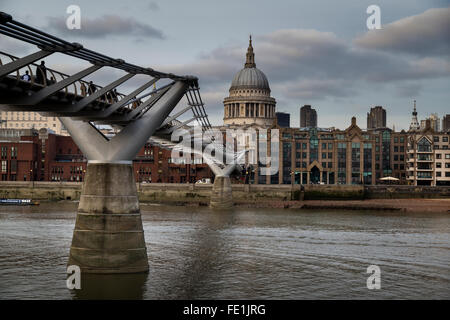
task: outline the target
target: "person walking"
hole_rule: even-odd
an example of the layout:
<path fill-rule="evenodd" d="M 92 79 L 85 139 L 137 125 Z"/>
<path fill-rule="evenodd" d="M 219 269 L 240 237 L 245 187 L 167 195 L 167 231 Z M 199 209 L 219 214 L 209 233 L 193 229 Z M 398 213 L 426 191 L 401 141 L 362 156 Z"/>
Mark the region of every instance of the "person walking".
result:
<path fill-rule="evenodd" d="M 94 85 L 92 81 L 89 82 L 88 91 L 89 95 L 93 94 L 96 90 L 97 89 L 95 85 Z"/>
<path fill-rule="evenodd" d="M 86 95 L 86 85 L 82 82 L 81 81 L 80 88 L 81 94 L 84 98 Z"/>
<path fill-rule="evenodd" d="M 47 71 L 44 60 L 43 62 L 42 60 L 41 63 L 36 69 L 36 83 L 44 85 L 46 85 L 47 81 Z"/>

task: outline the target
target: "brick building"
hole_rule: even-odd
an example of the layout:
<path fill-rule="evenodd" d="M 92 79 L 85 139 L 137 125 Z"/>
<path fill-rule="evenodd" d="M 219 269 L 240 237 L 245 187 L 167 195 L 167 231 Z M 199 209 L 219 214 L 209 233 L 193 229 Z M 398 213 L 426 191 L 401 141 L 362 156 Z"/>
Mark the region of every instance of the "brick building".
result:
<path fill-rule="evenodd" d="M 45 129 L 25 131 L 25 135 L 19 136 L 14 129 L 0 129 L 0 147 L 1 175 L 3 181 L 83 181 L 87 163 L 86 159 L 70 136 L 61 136 L 50 133 Z M 207 165 L 198 160 L 193 164 L 179 163 L 171 159 L 171 151 L 147 144 L 139 152 L 134 161 L 135 178 L 137 182 L 165 182 L 176 183 L 195 182 L 204 178 L 212 178 L 212 173 Z"/>
<path fill-rule="evenodd" d="M 350 125 L 346 130 L 315 128 L 294 128 L 288 129 L 280 128 L 279 170 L 278 174 L 267 179 L 258 179 L 260 183 L 285 184 L 296 183 L 306 184 L 313 183 L 336 184 L 377 184 L 380 178 L 391 176 L 399 179 L 401 184 L 406 184 L 406 166 L 407 132 L 394 132 L 388 128 L 380 128 L 373 130 L 363 130 L 357 126 L 355 117 L 353 117 Z"/>

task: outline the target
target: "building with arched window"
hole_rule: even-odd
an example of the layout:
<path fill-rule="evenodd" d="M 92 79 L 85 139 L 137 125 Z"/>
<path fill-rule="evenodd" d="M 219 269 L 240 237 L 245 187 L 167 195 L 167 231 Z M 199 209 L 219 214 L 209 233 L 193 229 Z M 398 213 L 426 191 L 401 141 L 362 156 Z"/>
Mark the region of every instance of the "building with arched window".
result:
<path fill-rule="evenodd" d="M 449 144 L 450 134 L 446 133 L 440 133 L 433 130 L 428 123 L 427 127 L 420 131 L 411 132 L 408 138 L 408 148 L 407 163 L 408 181 L 414 185 L 427 185 L 429 186 L 450 185 L 450 142 Z"/>

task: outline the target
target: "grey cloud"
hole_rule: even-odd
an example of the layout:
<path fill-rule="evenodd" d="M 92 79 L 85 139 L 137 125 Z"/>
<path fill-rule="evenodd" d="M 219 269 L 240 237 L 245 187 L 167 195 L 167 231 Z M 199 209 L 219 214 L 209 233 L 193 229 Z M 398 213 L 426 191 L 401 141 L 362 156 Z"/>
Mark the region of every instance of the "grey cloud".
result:
<path fill-rule="evenodd" d="M 355 44 L 361 47 L 372 49 L 377 49 L 395 52 L 401 52 L 423 56 L 430 55 L 450 55 L 450 7 L 446 8 L 436 8 L 430 9 L 418 15 L 404 18 L 389 24 L 382 26 L 382 29 L 376 30 L 372 30 L 354 40 Z"/>
<path fill-rule="evenodd" d="M 66 26 L 66 19 L 62 17 L 48 17 L 48 21 L 46 29 L 63 35 L 93 38 L 102 38 L 108 36 L 121 36 L 119 35 L 146 37 L 160 39 L 164 39 L 164 35 L 162 31 L 151 26 L 134 20 L 133 17 L 125 18 L 115 15 L 105 15 L 97 18 L 89 19 L 82 16 L 81 25 L 81 29 L 69 30 Z"/>
<path fill-rule="evenodd" d="M 155 2 L 153 1 L 151 2 L 147 5 L 148 9 L 149 9 L 153 11 L 158 11 L 160 8 L 158 4 Z"/>
<path fill-rule="evenodd" d="M 351 83 L 363 81 L 372 82 L 385 82 L 444 77 L 450 76 L 450 70 L 449 63 L 439 58 L 423 58 L 415 59 L 393 54 L 355 47 L 339 39 L 332 33 L 313 30 L 289 29 L 291 30 L 279 30 L 263 36 L 256 37 L 254 44 L 256 65 L 266 74 L 271 84 L 305 81 L 316 81 L 316 89 L 318 83 L 328 83 L 332 80 L 336 89 L 329 91 L 339 97 L 345 94 L 338 89 L 340 80 L 343 88 Z M 171 72 L 182 74 L 191 74 L 198 75 L 204 84 L 230 83 L 234 75 L 243 65 L 245 57 L 245 47 L 231 46 L 216 49 L 207 54 L 203 54 L 192 64 L 181 66 L 168 66 Z"/>
<path fill-rule="evenodd" d="M 255 52 L 256 64 L 268 77 L 274 96 L 293 104 L 299 101 L 329 99 L 346 99 L 358 95 L 368 84 L 372 87 L 379 86 L 383 89 L 387 83 L 393 83 L 397 89 L 396 94 L 402 94 L 406 96 L 418 91 L 421 87 L 416 83 L 422 79 L 432 79 L 450 76 L 450 63 L 445 59 L 438 57 L 409 56 L 392 52 L 386 52 L 358 46 L 340 39 L 333 33 L 314 30 L 286 29 L 255 37 L 253 44 Z M 200 55 L 192 63 L 183 65 L 153 66 L 157 69 L 178 74 L 190 74 L 198 76 L 207 107 L 214 112 L 222 113 L 222 100 L 226 95 L 233 77 L 244 65 L 247 45 L 241 43 L 220 47 Z"/>
<path fill-rule="evenodd" d="M 348 97 L 356 94 L 355 90 L 351 88 L 355 85 L 351 81 L 326 79 L 322 80 L 310 79 L 304 79 L 302 80 L 288 83 L 278 84 L 274 88 L 284 96 L 292 99 L 299 100 L 299 99 L 316 100 L 324 99 L 330 97 Z"/>
<path fill-rule="evenodd" d="M 422 89 L 422 85 L 418 83 L 412 83 L 410 84 L 398 85 L 396 89 L 396 95 L 400 97 L 410 98 L 413 97 L 417 97 Z"/>
<path fill-rule="evenodd" d="M 2 35 L 0 38 L 0 45 L 1 51 L 5 52 L 14 56 L 21 56 L 30 53 L 31 49 L 35 47 L 24 42 L 11 38 L 6 37 Z M 5 61 L 2 62 L 5 63 Z"/>

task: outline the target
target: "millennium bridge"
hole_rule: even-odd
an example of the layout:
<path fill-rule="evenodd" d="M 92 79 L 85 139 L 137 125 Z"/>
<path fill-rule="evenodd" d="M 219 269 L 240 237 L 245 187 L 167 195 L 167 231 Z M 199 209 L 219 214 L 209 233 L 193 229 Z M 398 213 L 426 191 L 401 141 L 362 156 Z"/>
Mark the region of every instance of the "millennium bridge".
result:
<path fill-rule="evenodd" d="M 211 143 L 219 155 L 223 156 L 230 152 L 236 161 L 227 166 L 216 157 L 203 157 L 216 175 L 211 198 L 211 206 L 215 208 L 227 208 L 232 205 L 231 194 L 230 174 L 245 153 L 227 149 L 222 143 L 215 142 L 214 135 L 200 94 L 198 77 L 187 75 L 181 76 L 135 65 L 85 48 L 80 43 L 71 43 L 13 19 L 11 15 L 0 11 L 0 33 L 2 37 L 11 38 L 36 46 L 37 51 L 22 58 L 0 50 L 0 110 L 39 112 L 41 115 L 58 117 L 88 160 L 87 168 L 79 204 L 68 264 L 80 266 L 82 272 L 93 273 L 131 273 L 148 271 L 148 260 L 136 187 L 132 165 L 132 160 L 147 141 L 169 148 L 179 148 L 176 143 L 171 142 L 171 135 L 176 129 L 194 130 L 190 123 L 200 124 L 203 138 L 202 148 Z M 36 62 L 56 53 L 89 63 L 88 67 L 71 75 L 45 67 Z M 84 79 L 95 72 L 106 68 L 116 69 L 126 74 L 102 87 Z M 118 92 L 116 88 L 138 75 L 145 77 L 146 81 L 131 92 L 125 94 Z M 108 125 L 116 129 L 117 133 L 112 137 L 105 137 L 95 125 Z M 187 105 L 176 112 L 174 107 L 186 96 Z M 178 119 L 190 114 L 188 120 L 183 121 Z"/>

